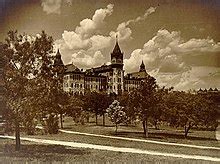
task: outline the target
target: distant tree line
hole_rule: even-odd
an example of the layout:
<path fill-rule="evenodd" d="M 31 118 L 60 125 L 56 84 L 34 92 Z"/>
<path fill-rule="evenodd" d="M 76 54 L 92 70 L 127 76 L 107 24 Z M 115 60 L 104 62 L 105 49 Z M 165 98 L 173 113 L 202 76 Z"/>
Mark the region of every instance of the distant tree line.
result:
<path fill-rule="evenodd" d="M 200 128 L 213 129 L 217 128 L 218 104 L 220 97 L 220 92 L 193 92 L 175 91 L 171 88 L 160 87 L 156 84 L 156 80 L 150 76 L 143 80 L 139 88 L 135 89 L 128 93 L 124 93 L 116 97 L 112 97 L 105 92 L 87 92 L 83 95 L 74 96 L 63 91 L 62 84 L 62 78 L 63 68 L 54 67 L 53 45 L 53 39 L 44 32 L 34 38 L 26 35 L 20 35 L 15 31 L 9 31 L 5 42 L 0 44 L 0 55 L 4 62 L 3 76 L 6 107 L 3 113 L 6 123 L 6 128 L 7 132 L 15 132 L 16 140 L 16 149 L 20 150 L 20 131 L 21 127 L 28 135 L 35 134 L 37 122 L 44 126 L 45 133 L 58 133 L 59 123 L 61 128 L 63 128 L 63 115 L 71 116 L 75 122 L 83 124 L 89 122 L 89 118 L 94 115 L 96 119 L 96 125 L 98 116 L 103 116 L 103 124 L 105 127 L 105 115 L 109 116 L 110 120 L 115 124 L 117 133 L 118 125 L 122 123 L 129 125 L 137 122 L 141 122 L 143 127 L 144 136 L 148 137 L 148 129 L 149 124 L 153 125 L 158 130 L 160 123 L 165 123 L 174 127 L 182 127 L 185 133 L 185 137 L 187 137 L 189 130 L 193 128 Z"/>

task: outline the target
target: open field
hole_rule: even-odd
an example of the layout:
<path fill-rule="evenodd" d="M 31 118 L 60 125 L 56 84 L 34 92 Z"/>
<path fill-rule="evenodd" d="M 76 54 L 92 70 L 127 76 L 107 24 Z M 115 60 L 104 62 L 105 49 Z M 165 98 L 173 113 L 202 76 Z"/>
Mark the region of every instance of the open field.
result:
<path fill-rule="evenodd" d="M 155 130 L 155 128 L 150 126 L 149 131 L 149 137 L 148 139 L 152 140 L 179 143 L 197 145 L 207 146 L 211 146 L 220 147 L 220 143 L 216 139 L 216 135 L 215 131 L 204 131 L 191 129 L 189 132 L 188 137 L 186 140 L 184 137 L 184 133 L 183 128 L 180 128 L 176 129 L 171 127 L 165 126 L 161 126 L 160 125 L 159 130 Z M 90 123 L 86 123 L 85 125 L 74 125 L 74 123 L 70 117 L 66 117 L 64 120 L 64 129 L 74 131 L 88 133 L 99 134 L 111 136 L 115 136 L 134 138 L 144 139 L 142 126 L 140 124 L 136 126 L 127 126 L 123 125 L 119 126 L 118 132 L 116 135 L 114 125 L 109 121 L 107 117 L 106 118 L 106 126 L 102 126 L 102 119 L 100 116 L 98 119 L 98 126 L 95 125 L 95 121 L 94 118 L 90 118 Z"/>
<path fill-rule="evenodd" d="M 186 163 L 213 163 L 209 161 L 186 159 L 142 154 L 126 153 L 92 149 L 82 148 L 76 148 L 59 145 L 50 145 L 25 141 L 22 141 L 21 152 L 14 152 L 14 141 L 9 139 L 0 139 L 0 163 L 15 162 L 21 163 L 30 162 L 30 161 L 35 163 L 40 162 L 81 162 L 87 162 L 89 161 L 95 163 L 119 162 L 120 163 L 124 162 L 129 163 Z M 220 150 L 203 149 L 193 148 L 171 145 L 167 145 L 124 140 L 83 135 L 62 133 L 51 135 L 49 134 L 43 135 L 40 129 L 37 134 L 32 136 L 29 136 L 22 133 L 21 137 L 25 137 L 60 141 L 67 141 L 79 143 L 83 143 L 123 148 L 124 147 L 157 152 L 177 154 L 193 155 L 214 157 L 215 158 L 220 158 Z M 148 140 L 152 140 L 166 142 L 179 143 L 204 146 L 219 147 L 220 149 L 220 143 L 215 138 L 215 132 L 211 131 L 205 131 L 191 130 L 187 139 L 184 138 L 182 129 L 175 129 L 163 126 L 165 127 L 160 127 L 160 130 L 155 130 L 152 126 L 149 130 L 150 134 Z M 72 118 L 66 117 L 64 120 L 64 129 L 73 131 L 111 136 L 115 136 L 131 138 L 144 139 L 141 125 L 133 126 L 120 126 L 117 134 L 116 135 L 114 125 L 110 123 L 108 119 L 106 119 L 106 127 L 101 126 L 102 122 L 102 118 L 99 118 L 99 125 L 95 126 L 94 118 L 91 119 L 90 123 L 86 123 L 85 125 L 77 125 L 73 123 Z"/>
<path fill-rule="evenodd" d="M 91 149 L 83 149 L 68 147 L 67 146 L 55 145 L 37 144 L 30 142 L 22 142 L 23 144 L 20 152 L 14 152 L 14 141 L 10 140 L 1 139 L 0 146 L 0 162 L 5 164 L 10 163 L 38 163 L 71 162 L 97 163 L 125 163 L 123 162 L 130 163 L 205 163 L 216 163 L 218 162 L 213 162 L 201 160 L 197 160 L 177 158 L 173 158 L 161 156 L 156 156 L 139 154 L 127 153 L 116 152 Z"/>

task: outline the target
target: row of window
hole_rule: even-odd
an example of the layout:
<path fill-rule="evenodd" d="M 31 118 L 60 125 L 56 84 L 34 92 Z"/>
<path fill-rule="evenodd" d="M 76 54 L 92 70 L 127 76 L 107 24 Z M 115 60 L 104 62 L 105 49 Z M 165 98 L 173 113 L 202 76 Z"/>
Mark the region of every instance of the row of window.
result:
<path fill-rule="evenodd" d="M 104 81 L 104 79 L 92 77 L 86 77 L 85 80 L 88 81 L 92 81 L 99 82 Z"/>
<path fill-rule="evenodd" d="M 121 78 L 118 78 L 117 82 L 120 83 L 121 83 Z M 109 77 L 108 82 L 112 82 L 112 78 L 110 78 Z M 116 82 L 116 78 L 113 79 L 114 83 Z"/>
<path fill-rule="evenodd" d="M 64 80 L 70 79 L 77 80 L 81 80 L 81 75 L 74 75 L 70 74 L 72 75 L 66 75 L 64 76 Z"/>
<path fill-rule="evenodd" d="M 125 84 L 131 84 L 140 85 L 140 81 L 128 80 L 127 81 L 126 79 Z"/>
<path fill-rule="evenodd" d="M 70 86 L 72 88 L 83 88 L 83 84 L 75 84 L 71 83 Z M 64 83 L 64 87 L 69 87 L 68 83 Z"/>
<path fill-rule="evenodd" d="M 65 80 L 70 79 L 76 80 L 80 80 L 84 77 L 81 77 L 81 75 L 68 75 L 64 76 L 64 78 Z M 104 80 L 103 78 L 90 77 L 86 77 L 85 80 L 88 81 L 93 81 L 100 82 Z"/>
<path fill-rule="evenodd" d="M 98 85 L 85 85 L 85 89 L 94 89 L 98 90 L 99 88 L 99 90 L 104 89 L 104 86 Z"/>
<path fill-rule="evenodd" d="M 134 87 L 130 87 L 126 86 L 125 89 L 125 91 L 129 91 L 135 88 L 137 87 L 132 86 Z"/>

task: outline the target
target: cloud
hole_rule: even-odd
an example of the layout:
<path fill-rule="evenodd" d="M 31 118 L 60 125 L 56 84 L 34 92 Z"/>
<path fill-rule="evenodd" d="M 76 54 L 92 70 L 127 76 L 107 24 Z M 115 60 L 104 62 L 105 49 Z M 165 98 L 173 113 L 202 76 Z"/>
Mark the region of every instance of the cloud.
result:
<path fill-rule="evenodd" d="M 89 68 L 93 67 L 97 65 L 100 65 L 104 63 L 105 59 L 103 55 L 100 51 L 96 51 L 94 55 L 95 56 L 87 55 L 88 54 L 84 51 L 82 50 L 76 53 L 72 54 L 72 58 L 71 62 L 75 65 L 79 66 L 77 67 Z"/>
<path fill-rule="evenodd" d="M 155 70 L 154 70 L 148 73 L 150 74 L 156 78 L 157 82 L 160 86 L 164 86 L 169 87 L 173 86 L 175 90 L 187 90 L 194 89 L 198 90 L 200 88 L 204 88 L 202 89 L 209 88 L 220 88 L 220 68 L 218 67 L 214 67 L 194 66 L 191 69 L 181 73 L 166 73 L 158 72 Z"/>
<path fill-rule="evenodd" d="M 64 34 L 63 32 L 62 37 L 65 43 L 68 47 L 70 49 L 88 49 L 89 45 L 89 40 L 87 39 L 83 39 L 81 35 L 78 34 L 73 31 L 64 31 Z"/>
<path fill-rule="evenodd" d="M 151 7 L 149 8 L 148 8 L 143 16 L 138 16 L 137 18 L 129 20 L 126 22 L 125 21 L 125 26 L 127 26 L 132 23 L 137 23 L 137 22 L 145 20 L 148 16 L 156 11 L 156 7 Z"/>
<path fill-rule="evenodd" d="M 188 64 L 188 62 L 193 55 L 193 60 L 200 60 L 201 56 L 213 54 L 220 53 L 220 42 L 216 43 L 213 39 L 209 38 L 205 39 L 199 39 L 193 38 L 186 41 L 181 37 L 181 33 L 176 31 L 169 32 L 168 30 L 162 29 L 164 30 L 159 30 L 155 36 L 147 42 L 144 45 L 142 49 L 137 49 L 132 52 L 130 58 L 124 60 L 125 68 L 126 72 L 133 72 L 138 70 L 142 59 L 143 59 L 145 64 L 148 69 L 148 73 L 156 78 L 157 81 L 160 86 L 165 86 L 169 87 L 173 86 L 175 90 L 180 90 L 199 89 L 200 87 L 205 88 L 215 87 L 220 88 L 220 75 L 219 77 L 220 67 L 201 66 L 197 66 L 192 64 Z M 194 58 L 196 54 L 198 58 Z"/>
<path fill-rule="evenodd" d="M 115 5 L 111 4 L 108 4 L 106 8 L 102 9 L 100 9 L 96 10 L 92 18 L 92 19 L 87 18 L 83 20 L 80 22 L 80 26 L 77 26 L 75 30 L 76 33 L 80 35 L 84 38 L 88 38 L 91 34 L 95 33 L 95 29 L 96 30 L 103 24 L 105 17 L 111 15 L 113 11 L 113 6 Z"/>
<path fill-rule="evenodd" d="M 156 11 L 156 7 L 151 7 L 147 9 L 143 16 L 139 16 L 134 19 L 131 19 L 127 21 L 120 23 L 117 28 L 116 31 L 112 31 L 110 32 L 110 36 L 115 36 L 117 34 L 120 40 L 121 41 L 123 42 L 124 41 L 132 39 L 131 35 L 132 33 L 132 31 L 130 27 L 128 27 L 130 24 L 135 23 L 142 21 L 144 21 L 148 16 Z"/>
<path fill-rule="evenodd" d="M 117 27 L 115 31 L 111 31 L 106 35 L 100 34 L 100 30 L 104 22 L 106 17 L 111 15 L 113 13 L 113 9 L 114 5 L 109 3 L 105 8 L 97 9 L 92 17 L 83 19 L 75 29 L 74 31 L 64 31 L 62 35 L 62 39 L 55 41 L 56 47 L 59 47 L 63 51 L 71 51 L 72 53 L 65 54 L 64 58 L 65 62 L 71 58 L 71 55 L 76 62 L 77 60 L 75 59 L 76 53 L 79 58 L 79 54 L 85 54 L 81 59 L 85 58 L 85 61 L 88 59 L 94 60 L 95 59 L 99 60 L 98 58 L 94 58 L 94 54 L 101 52 L 103 54 L 109 53 L 109 49 L 114 46 L 116 34 L 118 35 L 119 41 L 121 45 L 131 39 L 132 31 L 129 26 L 133 22 L 137 22 L 146 19 L 148 15 L 154 12 L 156 8 L 152 8 L 152 7 L 147 10 L 143 16 L 140 16 L 134 19 L 129 20 L 125 22 L 120 23 Z M 99 66 L 96 64 L 102 64 L 101 62 L 81 62 L 80 67 Z M 107 63 L 107 58 L 105 55 L 105 60 L 102 61 Z M 79 63 L 75 62 L 73 63 Z"/>
<path fill-rule="evenodd" d="M 63 35 L 62 33 L 62 38 L 69 49 L 81 49 L 85 50 L 90 48 L 91 49 L 97 50 L 103 47 L 103 42 L 105 46 L 105 44 L 110 42 L 110 38 L 102 35 L 95 35 L 95 34 L 100 27 L 101 27 L 104 22 L 105 17 L 111 15 L 113 11 L 113 6 L 114 5 L 110 4 L 105 8 L 96 10 L 92 18 L 92 19 L 87 18 L 82 20 L 80 23 L 80 25 L 75 28 L 75 31 L 64 31 Z"/>
<path fill-rule="evenodd" d="M 190 67 L 190 66 L 186 64 L 183 57 L 187 55 L 190 57 L 190 54 L 197 54 L 202 53 L 202 54 L 210 52 L 220 52 L 220 43 L 216 43 L 211 39 L 210 38 L 204 39 L 197 39 L 193 38 L 187 41 L 186 41 L 181 37 L 181 33 L 176 31 L 169 32 L 168 30 L 164 29 L 163 30 L 159 30 L 155 36 L 147 42 L 146 42 L 141 50 L 138 54 L 134 54 L 136 55 L 135 59 L 132 55 L 129 59 L 125 59 L 125 68 L 129 73 L 138 69 L 139 65 L 133 66 L 132 69 L 129 65 L 129 63 L 139 63 L 142 58 L 146 64 L 148 68 L 159 68 L 160 73 L 161 72 L 183 72 L 187 71 Z"/>
<path fill-rule="evenodd" d="M 44 11 L 48 14 L 60 14 L 61 12 L 62 1 L 63 2 L 64 2 L 70 5 L 72 5 L 72 0 L 41 0 L 41 6 L 43 7 L 43 11 Z"/>

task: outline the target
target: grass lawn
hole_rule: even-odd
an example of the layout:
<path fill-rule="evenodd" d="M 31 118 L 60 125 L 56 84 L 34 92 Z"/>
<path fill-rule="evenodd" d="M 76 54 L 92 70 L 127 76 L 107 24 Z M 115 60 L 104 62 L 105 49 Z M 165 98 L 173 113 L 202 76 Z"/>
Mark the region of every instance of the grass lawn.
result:
<path fill-rule="evenodd" d="M 174 129 L 174 128 L 164 126 L 162 127 L 158 127 L 161 129 L 157 130 L 151 126 L 149 129 L 149 138 L 147 139 L 161 141 L 178 143 L 191 144 L 197 145 L 208 146 L 220 147 L 220 143 L 216 140 L 215 133 L 215 131 L 207 131 L 195 130 L 191 129 L 189 132 L 188 137 L 186 140 L 184 137 L 184 133 L 183 128 Z M 88 133 L 100 134 L 104 135 L 115 136 L 115 135 L 123 137 L 137 138 L 142 139 L 144 138 L 143 134 L 143 130 L 141 125 L 133 126 L 127 126 L 123 125 L 119 126 L 118 132 L 119 133 L 115 134 L 115 129 L 114 125 L 110 122 L 108 118 L 106 116 L 106 126 L 102 126 L 102 119 L 100 116 L 98 119 L 98 126 L 95 125 L 95 121 L 94 118 L 90 118 L 90 123 L 86 123 L 85 125 L 75 124 L 74 123 L 70 117 L 65 117 L 64 122 L 64 129 L 74 131 Z"/>
<path fill-rule="evenodd" d="M 21 163 L 32 162 L 36 163 L 43 162 L 47 163 L 52 161 L 55 162 L 59 161 L 66 162 L 81 162 L 102 163 L 112 163 L 116 162 L 123 163 L 123 162 L 130 163 L 191 163 L 212 163 L 207 161 L 193 160 L 177 158 L 157 156 L 128 153 L 123 153 L 90 149 L 85 149 L 73 148 L 64 146 L 39 144 L 23 141 L 22 142 L 21 152 L 14 152 L 15 141 L 7 139 L 0 139 L 0 163 L 14 163 L 15 161 Z M 218 150 L 200 149 L 183 147 L 140 142 L 106 138 L 73 134 L 62 133 L 51 135 L 41 135 L 42 131 L 40 129 L 37 134 L 32 136 L 28 136 L 22 133 L 20 137 L 29 137 L 53 140 L 70 141 L 94 144 L 119 147 L 127 147 L 161 152 L 205 156 L 216 157 L 220 158 L 220 151 Z M 215 138 L 215 132 L 209 131 L 205 131 L 191 130 L 187 139 L 184 138 L 184 134 L 182 129 L 175 129 L 163 126 L 165 127 L 160 127 L 160 130 L 155 130 L 153 127 L 149 128 L 150 135 L 148 139 L 152 140 L 199 145 L 220 147 L 220 143 Z M 106 126 L 102 127 L 102 118 L 98 119 L 99 126 L 95 126 L 94 118 L 90 119 L 90 123 L 86 123 L 85 125 L 75 124 L 70 117 L 65 117 L 64 122 L 64 129 L 69 130 L 88 133 L 100 134 L 112 136 L 117 136 L 143 139 L 143 131 L 141 125 L 133 126 L 120 126 L 116 135 L 114 125 L 106 118 Z"/>
<path fill-rule="evenodd" d="M 83 149 L 73 148 L 57 145 L 52 145 L 38 144 L 30 142 L 22 142 L 22 144 L 20 152 L 13 151 L 15 146 L 13 140 L 0 139 L 0 163 L 8 164 L 15 163 L 51 163 L 68 162 L 73 163 L 71 162 L 88 163 L 145 163 L 205 163 L 203 164 L 210 163 L 214 163 L 216 162 L 203 161 L 177 158 L 173 158 L 160 156 L 155 156 L 138 154 L 128 153 L 113 152 L 109 151 L 103 151 L 91 149 Z"/>

